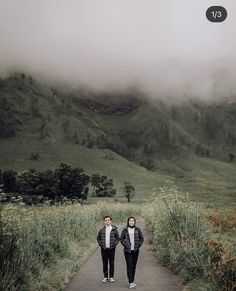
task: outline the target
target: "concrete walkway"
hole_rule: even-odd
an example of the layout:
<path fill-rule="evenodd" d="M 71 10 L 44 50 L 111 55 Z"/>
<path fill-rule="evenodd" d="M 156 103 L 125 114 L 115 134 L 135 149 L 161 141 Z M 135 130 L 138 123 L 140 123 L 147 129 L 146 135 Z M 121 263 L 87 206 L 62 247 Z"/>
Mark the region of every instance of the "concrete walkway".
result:
<path fill-rule="evenodd" d="M 75 275 L 70 283 L 65 290 L 68 291 L 100 291 L 104 290 L 119 291 L 125 291 L 129 290 L 126 272 L 126 266 L 123 252 L 123 248 L 120 243 L 116 248 L 115 271 L 115 283 L 100 283 L 103 278 L 101 252 L 99 247 L 95 252 L 81 267 L 77 275 Z M 157 263 L 157 262 L 152 251 L 152 246 L 149 242 L 149 235 L 143 228 L 143 223 L 137 223 L 143 232 L 145 241 L 141 248 L 137 265 L 135 280 L 137 287 L 132 290 L 141 291 L 179 291 L 183 290 L 183 287 L 175 275 Z"/>

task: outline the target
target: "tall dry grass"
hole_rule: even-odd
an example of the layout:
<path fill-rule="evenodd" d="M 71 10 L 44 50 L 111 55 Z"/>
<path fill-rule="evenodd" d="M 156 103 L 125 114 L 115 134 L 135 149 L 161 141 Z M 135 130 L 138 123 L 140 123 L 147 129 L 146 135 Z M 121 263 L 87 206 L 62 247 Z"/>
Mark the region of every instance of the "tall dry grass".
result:
<path fill-rule="evenodd" d="M 58 290 L 63 289 L 73 273 L 78 270 L 82 262 L 89 253 L 96 245 L 96 235 L 98 230 L 102 224 L 102 219 L 104 215 L 112 215 L 114 223 L 125 222 L 127 218 L 130 214 L 137 214 L 137 207 L 99 202 L 95 205 L 67 204 L 52 206 L 45 205 L 38 207 L 27 207 L 10 204 L 5 206 L 2 212 L 1 231 L 2 231 L 0 253 L 0 290 Z"/>
<path fill-rule="evenodd" d="M 176 273 L 181 275 L 185 282 L 197 281 L 199 287 L 203 282 L 205 286 L 203 290 L 235 290 L 236 286 L 236 261 L 234 255 L 236 254 L 234 249 L 229 250 L 225 250 L 223 245 L 219 242 L 211 239 L 213 232 L 211 225 L 205 219 L 206 214 L 203 206 L 189 201 L 188 196 L 179 193 L 176 188 L 170 188 L 166 187 L 159 190 L 162 198 L 156 198 L 151 205 L 148 205 L 144 211 L 146 225 L 152 236 L 153 242 L 159 261 L 170 268 Z M 194 290 L 198 290 L 195 285 Z"/>

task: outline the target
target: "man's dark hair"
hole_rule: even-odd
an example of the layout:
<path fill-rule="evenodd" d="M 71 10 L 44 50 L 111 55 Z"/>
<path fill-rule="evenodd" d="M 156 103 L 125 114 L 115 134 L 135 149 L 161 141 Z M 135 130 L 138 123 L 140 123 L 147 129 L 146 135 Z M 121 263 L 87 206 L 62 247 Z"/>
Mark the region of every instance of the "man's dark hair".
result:
<path fill-rule="evenodd" d="M 103 220 L 107 219 L 105 218 L 110 218 L 111 222 L 112 221 L 112 217 L 110 216 L 104 216 Z"/>

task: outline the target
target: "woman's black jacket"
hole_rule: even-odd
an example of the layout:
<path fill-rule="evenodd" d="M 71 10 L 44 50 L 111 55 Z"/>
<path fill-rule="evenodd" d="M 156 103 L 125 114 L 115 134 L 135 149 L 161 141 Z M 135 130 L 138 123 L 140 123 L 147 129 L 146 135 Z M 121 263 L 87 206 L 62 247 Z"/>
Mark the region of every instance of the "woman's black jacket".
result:
<path fill-rule="evenodd" d="M 131 252 L 131 244 L 129 235 L 128 231 L 128 227 L 125 227 L 122 231 L 120 238 L 120 241 L 121 243 L 124 247 L 124 252 Z M 134 251 L 137 251 L 142 246 L 144 239 L 142 232 L 140 229 L 140 228 L 135 226 L 134 235 Z"/>

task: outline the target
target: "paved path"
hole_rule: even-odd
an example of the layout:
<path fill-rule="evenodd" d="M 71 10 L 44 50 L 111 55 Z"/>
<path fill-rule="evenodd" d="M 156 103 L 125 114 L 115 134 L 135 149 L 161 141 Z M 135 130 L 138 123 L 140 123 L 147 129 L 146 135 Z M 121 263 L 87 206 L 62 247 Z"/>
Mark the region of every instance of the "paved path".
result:
<path fill-rule="evenodd" d="M 126 271 L 126 266 L 122 247 L 120 243 L 116 248 L 115 271 L 115 283 L 100 283 L 103 278 L 102 267 L 102 261 L 99 247 L 95 252 L 81 267 L 77 275 L 75 275 L 65 291 L 101 291 L 105 290 L 116 291 L 125 291 L 129 290 L 127 280 Z M 175 276 L 168 270 L 157 263 L 152 250 L 152 246 L 149 242 L 149 235 L 143 228 L 143 224 L 137 223 L 138 226 L 142 229 L 145 240 L 143 246 L 141 247 L 136 271 L 135 281 L 137 284 L 137 288 L 130 290 L 145 291 L 181 291 L 183 288 Z"/>

